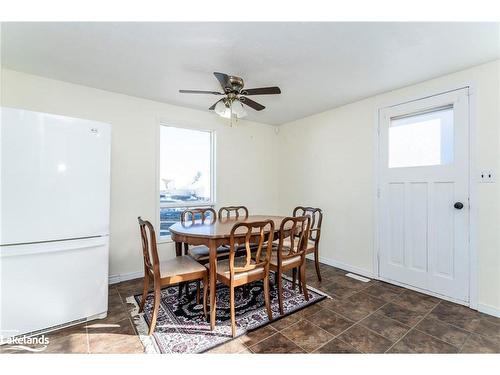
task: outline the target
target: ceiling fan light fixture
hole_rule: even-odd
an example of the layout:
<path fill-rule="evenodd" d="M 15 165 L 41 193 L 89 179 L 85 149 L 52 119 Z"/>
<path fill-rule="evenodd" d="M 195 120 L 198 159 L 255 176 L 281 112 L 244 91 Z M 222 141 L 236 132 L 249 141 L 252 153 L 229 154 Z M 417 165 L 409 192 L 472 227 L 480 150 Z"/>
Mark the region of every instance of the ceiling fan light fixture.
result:
<path fill-rule="evenodd" d="M 233 100 L 230 102 L 227 100 L 220 100 L 215 106 L 214 111 L 220 116 L 227 119 L 235 118 L 239 119 L 248 115 L 242 103 L 238 100 Z"/>
<path fill-rule="evenodd" d="M 226 108 L 226 110 L 221 114 L 219 115 L 222 117 L 227 119 L 231 119 L 231 110 L 230 108 Z"/>
<path fill-rule="evenodd" d="M 247 116 L 247 113 L 242 103 L 238 100 L 234 100 L 232 103 L 231 108 L 232 106 L 232 113 L 239 119 L 244 117 Z"/>
<path fill-rule="evenodd" d="M 225 100 L 220 100 L 216 105 L 214 109 L 215 113 L 216 113 L 220 116 L 226 118 L 230 118 L 231 116 L 231 111 L 227 104 Z"/>

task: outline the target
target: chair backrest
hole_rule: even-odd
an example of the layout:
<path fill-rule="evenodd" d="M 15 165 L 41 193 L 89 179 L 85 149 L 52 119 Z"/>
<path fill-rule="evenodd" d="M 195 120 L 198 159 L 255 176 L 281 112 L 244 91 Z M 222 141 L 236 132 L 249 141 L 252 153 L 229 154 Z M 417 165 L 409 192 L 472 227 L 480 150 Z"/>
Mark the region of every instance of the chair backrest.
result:
<path fill-rule="evenodd" d="M 149 271 L 153 273 L 155 277 L 160 277 L 159 264 L 159 259 L 157 249 L 156 234 L 153 225 L 148 221 L 138 217 L 142 243 L 145 272 Z"/>
<path fill-rule="evenodd" d="M 209 222 L 209 224 L 214 224 L 217 219 L 217 215 L 214 209 L 210 208 L 191 208 L 193 209 L 188 209 L 182 212 L 180 217 L 182 223 L 189 221 L 194 225 L 197 219 L 201 220 L 202 225 L 206 223 L 204 222 Z"/>
<path fill-rule="evenodd" d="M 307 248 L 307 241 L 309 234 L 311 220 L 309 216 L 297 216 L 295 217 L 287 217 L 282 220 L 280 228 L 278 247 L 277 255 L 279 263 L 289 258 L 295 257 L 299 255 L 303 258 L 305 257 Z M 289 239 L 289 243 L 285 246 L 286 239 Z"/>
<path fill-rule="evenodd" d="M 265 220 L 265 221 L 242 223 L 238 223 L 234 225 L 230 233 L 230 242 L 229 265 L 231 281 L 236 274 L 249 271 L 256 268 L 262 268 L 267 271 L 272 251 L 272 243 L 275 229 L 273 220 Z M 238 250 L 239 259 L 245 258 L 245 264 L 236 267 L 234 263 L 238 243 L 240 245 L 244 244 L 246 253 L 242 256 L 241 251 L 241 246 Z M 256 253 L 253 258 L 256 262 L 252 262 L 252 251 Z"/>
<path fill-rule="evenodd" d="M 297 206 L 293 211 L 293 217 L 300 216 L 309 216 L 311 219 L 309 234 L 309 239 L 314 241 L 316 245 L 319 241 L 321 232 L 321 228 L 323 216 L 322 210 L 320 208 Z"/>
<path fill-rule="evenodd" d="M 237 220 L 242 214 L 246 218 L 248 218 L 249 214 L 249 213 L 248 209 L 244 206 L 227 206 L 225 207 L 221 207 L 219 210 L 218 214 L 220 219 L 224 218 L 228 219 L 234 216 Z"/>

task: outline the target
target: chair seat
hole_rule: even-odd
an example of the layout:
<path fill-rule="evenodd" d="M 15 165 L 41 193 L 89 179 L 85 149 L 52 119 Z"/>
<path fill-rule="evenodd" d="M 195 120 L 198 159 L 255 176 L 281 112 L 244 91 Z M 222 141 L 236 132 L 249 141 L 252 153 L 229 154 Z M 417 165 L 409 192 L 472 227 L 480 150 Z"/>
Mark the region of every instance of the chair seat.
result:
<path fill-rule="evenodd" d="M 282 264 L 282 266 L 287 266 L 296 263 L 300 263 L 301 259 L 301 255 L 296 255 L 289 258 L 283 259 Z M 278 266 L 278 256 L 277 249 L 273 249 L 273 253 L 272 253 L 270 261 L 270 265 L 275 268 Z M 282 252 L 283 255 L 286 256 L 289 254 L 289 250 L 285 248 Z"/>
<path fill-rule="evenodd" d="M 177 276 L 185 275 L 187 276 L 191 274 L 203 273 L 207 271 L 206 267 L 202 265 L 189 256 L 179 256 L 169 260 L 160 262 L 160 278 L 171 278 Z"/>
<path fill-rule="evenodd" d="M 225 278 L 225 279 L 229 279 L 230 277 L 229 263 L 229 259 L 228 259 L 217 262 L 217 274 Z M 265 270 L 261 267 L 250 270 L 237 273 L 235 273 L 235 280 L 246 279 L 256 275 L 263 274 Z M 235 258 L 235 267 L 243 267 L 246 263 L 246 257 L 242 257 L 240 258 Z M 255 264 L 255 261 L 251 260 L 250 264 Z"/>
<path fill-rule="evenodd" d="M 189 249 L 188 252 L 189 256 L 198 261 L 201 260 L 205 260 L 209 259 L 209 249 L 207 246 L 201 245 L 199 246 L 195 246 Z M 217 257 L 222 256 L 229 254 L 229 248 L 224 246 L 220 246 L 217 250 Z"/>
<path fill-rule="evenodd" d="M 306 251 L 308 253 L 313 252 L 315 248 L 315 242 L 311 240 L 308 240 L 308 243 Z M 284 239 L 283 244 L 286 247 L 290 247 L 291 243 L 289 236 L 288 238 Z M 280 244 L 279 243 L 279 240 L 277 240 L 272 243 L 276 245 Z M 294 243 L 296 247 L 297 242 L 295 241 Z"/>

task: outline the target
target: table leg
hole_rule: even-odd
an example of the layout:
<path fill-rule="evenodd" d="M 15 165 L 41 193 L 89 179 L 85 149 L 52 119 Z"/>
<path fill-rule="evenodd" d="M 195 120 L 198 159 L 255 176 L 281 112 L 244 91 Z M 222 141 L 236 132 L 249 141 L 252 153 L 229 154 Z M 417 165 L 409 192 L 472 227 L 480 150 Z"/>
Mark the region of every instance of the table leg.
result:
<path fill-rule="evenodd" d="M 182 242 L 175 242 L 175 247 L 176 255 L 177 257 L 182 256 Z M 182 289 L 184 285 L 184 283 L 180 282 L 178 288 L 178 299 L 180 300 L 182 296 Z"/>
<path fill-rule="evenodd" d="M 217 276 L 216 269 L 217 265 L 216 250 L 216 242 L 213 240 L 209 240 L 209 260 L 210 268 L 209 266 L 210 294 L 210 327 L 213 331 L 215 327 L 216 317 L 216 283 L 217 279 L 216 274 Z"/>
<path fill-rule="evenodd" d="M 176 254 L 177 258 L 179 256 L 182 256 L 182 242 L 175 242 L 175 246 Z"/>

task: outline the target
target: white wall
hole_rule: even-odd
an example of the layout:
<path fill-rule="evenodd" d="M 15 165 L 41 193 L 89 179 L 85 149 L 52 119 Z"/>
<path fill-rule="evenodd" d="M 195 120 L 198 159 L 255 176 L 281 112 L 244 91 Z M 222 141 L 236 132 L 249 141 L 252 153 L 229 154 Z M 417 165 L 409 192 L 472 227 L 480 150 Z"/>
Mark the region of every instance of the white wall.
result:
<path fill-rule="evenodd" d="M 155 220 L 157 211 L 156 180 L 156 161 L 157 131 L 160 121 L 177 126 L 216 130 L 217 174 L 216 192 L 218 205 L 245 204 L 252 213 L 277 213 L 277 195 L 276 172 L 278 164 L 274 126 L 242 121 L 235 127 L 231 128 L 226 121 L 207 111 L 199 111 L 128 96 L 8 70 L 2 70 L 2 105 L 112 123 L 112 153 L 110 247 L 110 275 L 124 275 L 142 271 L 142 259 L 137 219 L 138 215 Z M 163 257 L 175 255 L 173 244 L 160 244 L 159 250 Z"/>
<path fill-rule="evenodd" d="M 374 240 L 374 192 L 375 180 L 376 112 L 379 107 L 441 92 L 448 89 L 461 87 L 465 82 L 474 84 L 472 119 L 475 128 L 474 157 L 477 169 L 494 169 L 498 174 L 499 148 L 499 129 L 500 115 L 499 78 L 500 60 L 363 100 L 280 126 L 280 146 L 281 163 L 279 183 L 280 201 L 280 213 L 287 214 L 296 204 L 306 204 L 322 207 L 325 215 L 320 252 L 325 261 L 342 266 L 346 266 L 369 276 L 373 273 Z M 477 206 L 478 212 L 477 231 L 479 302 L 483 310 L 492 309 L 500 312 L 499 198 L 498 184 L 481 184 L 474 182 L 473 188 L 477 189 Z"/>

